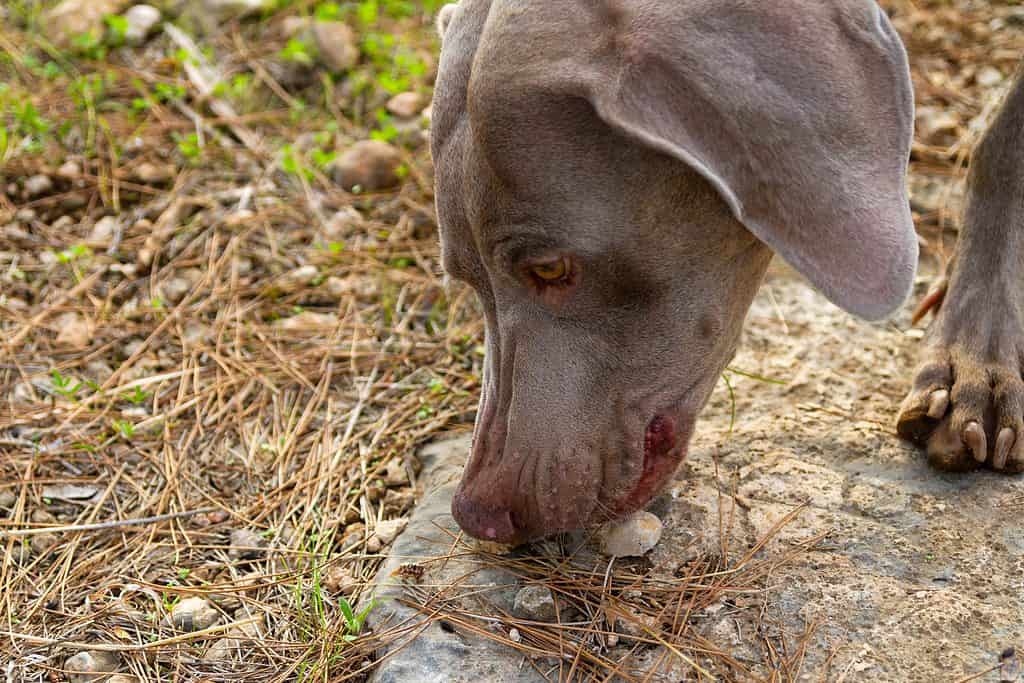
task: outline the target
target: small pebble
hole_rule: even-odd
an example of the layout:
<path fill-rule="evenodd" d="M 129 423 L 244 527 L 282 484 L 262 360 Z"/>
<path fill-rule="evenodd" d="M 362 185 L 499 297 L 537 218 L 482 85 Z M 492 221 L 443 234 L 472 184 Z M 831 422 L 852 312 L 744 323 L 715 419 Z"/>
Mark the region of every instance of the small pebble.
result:
<path fill-rule="evenodd" d="M 48 193 L 53 189 L 54 185 L 52 180 L 48 175 L 38 174 L 30 177 L 25 181 L 24 186 L 25 194 L 29 197 L 36 197 Z"/>
<path fill-rule="evenodd" d="M 13 508 L 17 500 L 17 496 L 13 490 L 7 489 L 0 489 L 0 508 Z"/>
<path fill-rule="evenodd" d="M 533 585 L 524 587 L 517 592 L 514 600 L 513 613 L 520 618 L 534 621 L 547 622 L 554 622 L 557 617 L 557 612 L 555 602 L 550 590 L 546 586 Z"/>
<path fill-rule="evenodd" d="M 384 474 L 384 481 L 387 486 L 404 486 L 409 484 L 409 477 L 404 463 L 393 459 L 386 467 Z"/>
<path fill-rule="evenodd" d="M 81 168 L 79 164 L 72 160 L 67 160 L 57 170 L 56 175 L 61 178 L 67 180 L 72 180 L 78 178 L 81 174 Z"/>
<path fill-rule="evenodd" d="M 65 661 L 63 668 L 68 674 L 68 682 L 73 683 L 86 683 L 102 680 L 106 677 L 99 674 L 116 672 L 120 665 L 120 657 L 115 653 L 100 651 L 84 651 L 76 654 Z"/>
<path fill-rule="evenodd" d="M 352 68 L 357 63 L 360 54 L 357 38 L 353 30 L 346 23 L 339 21 L 315 21 L 312 27 L 312 33 L 316 46 L 319 60 L 332 72 L 342 72 Z"/>
<path fill-rule="evenodd" d="M 374 527 L 374 534 L 384 545 L 388 545 L 393 542 L 398 535 L 404 530 L 408 523 L 408 519 L 403 518 L 388 520 L 380 522 Z"/>
<path fill-rule="evenodd" d="M 387 102 L 386 107 L 390 113 L 401 118 L 411 118 L 419 114 L 424 105 L 423 98 L 419 93 L 413 92 L 404 92 L 395 95 Z"/>
<path fill-rule="evenodd" d="M 172 179 L 174 175 L 174 171 L 173 167 L 166 165 L 159 165 L 148 162 L 143 162 L 136 167 L 134 173 L 134 178 L 140 182 L 147 184 L 159 184 L 164 183 Z"/>
<path fill-rule="evenodd" d="M 612 557 L 641 557 L 656 546 L 660 539 L 663 531 L 663 524 L 657 516 L 645 511 L 639 511 L 623 519 L 604 526 L 598 533 L 602 551 Z"/>
<path fill-rule="evenodd" d="M 148 35 L 159 22 L 161 18 L 160 10 L 152 6 L 141 4 L 133 6 L 127 10 L 123 16 L 127 23 L 124 35 L 126 42 L 133 45 L 143 42 Z"/>
<path fill-rule="evenodd" d="M 374 192 L 395 187 L 401 183 L 398 169 L 403 165 L 403 158 L 396 148 L 384 142 L 375 140 L 366 140 L 357 143 L 340 155 L 328 168 L 335 182 L 348 191 Z"/>
<path fill-rule="evenodd" d="M 15 214 L 15 219 L 22 223 L 29 223 L 37 219 L 37 214 L 35 210 L 29 207 L 25 207 L 18 210 Z"/>
<path fill-rule="evenodd" d="M 383 546 L 381 540 L 375 535 L 367 540 L 366 545 L 366 551 L 369 553 L 379 553 Z"/>
<path fill-rule="evenodd" d="M 190 597 L 182 600 L 174 606 L 171 612 L 171 621 L 175 628 L 188 632 L 200 631 L 214 626 L 220 619 L 220 613 L 205 599 L 198 597 Z"/>
<path fill-rule="evenodd" d="M 339 566 L 332 566 L 322 580 L 324 587 L 333 594 L 350 595 L 359 587 L 360 583 L 351 573 L 347 568 Z"/>
<path fill-rule="evenodd" d="M 263 554 L 263 550 L 267 543 L 264 537 L 248 529 L 238 529 L 232 531 L 230 535 L 230 543 L 231 547 L 228 553 L 232 559 L 254 559 L 259 557 Z"/>
<path fill-rule="evenodd" d="M 119 223 L 118 219 L 112 216 L 104 216 L 97 221 L 89 235 L 88 241 L 93 244 L 106 247 L 110 245 L 119 228 Z"/>
<path fill-rule="evenodd" d="M 63 215 L 54 221 L 51 226 L 51 229 L 59 231 L 68 229 L 76 224 L 75 219 L 67 215 Z"/>

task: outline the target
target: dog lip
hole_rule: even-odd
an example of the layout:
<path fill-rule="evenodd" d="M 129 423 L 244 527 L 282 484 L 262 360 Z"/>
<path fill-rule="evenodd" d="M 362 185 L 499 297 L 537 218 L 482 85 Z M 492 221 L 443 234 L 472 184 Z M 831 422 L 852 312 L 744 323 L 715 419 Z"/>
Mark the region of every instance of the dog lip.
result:
<path fill-rule="evenodd" d="M 693 421 L 685 418 L 678 419 L 667 413 L 659 413 L 652 418 L 645 431 L 643 460 L 641 473 L 636 483 L 615 507 L 616 514 L 626 514 L 642 507 L 662 488 L 665 482 L 677 469 L 688 453 L 688 441 Z"/>

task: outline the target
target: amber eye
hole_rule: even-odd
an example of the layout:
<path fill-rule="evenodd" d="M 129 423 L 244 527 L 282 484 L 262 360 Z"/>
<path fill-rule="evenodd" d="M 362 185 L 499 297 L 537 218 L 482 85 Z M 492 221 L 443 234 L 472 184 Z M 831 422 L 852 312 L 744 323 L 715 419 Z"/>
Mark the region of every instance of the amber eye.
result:
<path fill-rule="evenodd" d="M 531 267 L 530 271 L 535 277 L 544 282 L 553 284 L 567 279 L 570 273 L 570 265 L 567 258 L 561 258 L 548 262 L 536 264 Z"/>

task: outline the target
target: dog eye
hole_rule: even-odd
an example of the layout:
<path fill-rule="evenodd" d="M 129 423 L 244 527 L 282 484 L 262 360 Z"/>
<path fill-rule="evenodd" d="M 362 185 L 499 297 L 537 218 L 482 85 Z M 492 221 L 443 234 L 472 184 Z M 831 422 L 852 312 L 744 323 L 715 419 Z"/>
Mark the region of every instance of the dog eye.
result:
<path fill-rule="evenodd" d="M 555 284 L 567 280 L 571 272 L 571 268 L 568 258 L 563 257 L 556 260 L 533 265 L 530 269 L 531 274 L 541 281 L 547 284 Z"/>

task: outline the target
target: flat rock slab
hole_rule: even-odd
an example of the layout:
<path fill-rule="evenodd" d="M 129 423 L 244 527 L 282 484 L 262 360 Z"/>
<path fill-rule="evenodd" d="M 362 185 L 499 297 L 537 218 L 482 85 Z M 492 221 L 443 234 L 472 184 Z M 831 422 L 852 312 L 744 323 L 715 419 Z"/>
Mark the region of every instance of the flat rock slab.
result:
<path fill-rule="evenodd" d="M 650 508 L 666 523 L 663 539 L 645 561 L 670 573 L 702 552 L 751 546 L 797 509 L 797 514 L 760 552 L 762 556 L 792 557 L 778 567 L 763 604 L 727 599 L 720 612 L 694 615 L 695 628 L 717 647 L 733 653 L 755 673 L 769 675 L 772 661 L 762 631 L 765 621 L 778 625 L 779 637 L 793 646 L 809 631 L 799 680 L 954 681 L 995 668 L 1004 649 L 1024 646 L 1024 490 L 1022 479 L 984 471 L 950 475 L 930 469 L 922 452 L 894 436 L 894 414 L 910 382 L 920 334 L 910 330 L 907 314 L 881 325 L 858 321 L 836 309 L 790 273 L 775 268 L 749 314 L 745 341 L 731 367 L 784 383 L 779 385 L 731 373 L 732 397 L 722 383 L 704 412 L 691 452 L 670 492 Z M 435 620 L 411 644 L 403 642 L 377 669 L 373 681 L 529 681 L 545 679 L 520 653 L 490 641 L 447 631 Z M 445 555 L 457 533 L 447 507 L 468 445 L 466 441 L 427 449 L 430 487 L 380 575 L 381 594 L 399 596 L 404 589 L 393 575 L 403 563 Z M 514 595 L 514 579 L 469 570 L 472 558 L 459 557 L 429 579 L 457 583 L 452 600 L 480 591 L 471 586 L 509 584 L 492 595 Z M 408 619 L 417 612 L 393 602 L 374 617 Z M 652 677 L 657 680 L 681 680 L 678 672 Z M 975 680 L 999 681 L 993 670 Z"/>

